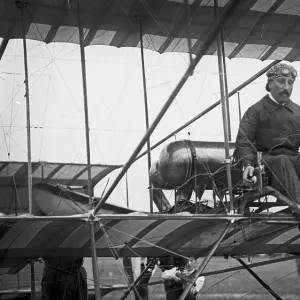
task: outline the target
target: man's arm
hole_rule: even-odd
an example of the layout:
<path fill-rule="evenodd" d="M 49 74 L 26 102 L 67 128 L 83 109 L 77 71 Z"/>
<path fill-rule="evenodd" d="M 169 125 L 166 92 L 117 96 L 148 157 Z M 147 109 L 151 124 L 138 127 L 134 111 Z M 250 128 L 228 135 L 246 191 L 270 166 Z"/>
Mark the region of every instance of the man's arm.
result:
<path fill-rule="evenodd" d="M 239 129 L 236 140 L 235 147 L 236 147 L 234 155 L 236 162 L 240 167 L 249 165 L 254 166 L 255 162 L 256 154 L 256 149 L 254 145 L 255 140 L 255 136 L 259 123 L 258 113 L 252 105 L 246 112 L 241 120 Z"/>
<path fill-rule="evenodd" d="M 180 278 L 176 276 L 177 270 L 175 266 L 174 268 L 173 268 L 169 270 L 164 270 L 162 273 L 162 279 L 165 280 L 174 280 L 178 282 L 181 282 L 181 279 Z"/>

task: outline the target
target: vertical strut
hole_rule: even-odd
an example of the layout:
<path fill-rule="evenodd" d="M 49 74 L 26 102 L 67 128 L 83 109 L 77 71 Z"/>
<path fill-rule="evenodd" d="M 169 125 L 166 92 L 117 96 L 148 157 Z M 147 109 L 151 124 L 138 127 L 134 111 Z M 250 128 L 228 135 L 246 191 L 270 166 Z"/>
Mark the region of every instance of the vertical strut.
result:
<path fill-rule="evenodd" d="M 230 202 L 230 213 L 233 213 L 233 198 L 232 187 L 231 168 L 229 140 L 231 139 L 229 120 L 229 106 L 228 95 L 226 90 L 225 77 L 224 70 L 225 70 L 224 66 L 223 53 L 221 43 L 221 35 L 219 34 L 217 38 L 218 61 L 219 69 L 219 79 L 220 83 L 221 101 L 222 110 L 223 124 L 224 133 L 225 151 L 225 155 L 226 171 L 228 187 Z M 215 14 L 218 20 L 218 0 L 214 0 L 214 6 Z"/>
<path fill-rule="evenodd" d="M 35 274 L 34 261 L 32 260 L 30 260 L 29 265 L 30 263 L 31 277 L 31 300 L 35 300 L 36 299 L 36 295 L 35 280 Z"/>
<path fill-rule="evenodd" d="M 29 87 L 28 72 L 28 58 L 27 54 L 26 33 L 24 19 L 24 11 L 26 4 L 22 2 L 19 7 L 21 10 L 22 23 L 23 35 L 23 47 L 24 57 L 25 83 L 25 87 L 26 109 L 26 116 L 27 138 L 27 157 L 28 161 L 27 168 L 28 174 L 27 172 L 28 180 L 28 196 L 29 210 L 29 214 L 32 215 L 32 172 L 31 149 L 31 132 L 30 109 Z M 35 274 L 33 261 L 30 261 L 31 277 L 30 275 L 31 289 L 31 300 L 35 300 L 36 298 L 35 284 L 35 280 L 34 276 Z"/>
<path fill-rule="evenodd" d="M 85 124 L 86 145 L 87 159 L 87 165 L 88 181 L 87 185 L 88 187 L 89 205 L 91 211 L 93 208 L 92 190 L 91 179 L 91 163 L 90 154 L 89 123 L 88 107 L 87 94 L 87 90 L 86 69 L 85 60 L 84 39 L 83 30 L 81 25 L 80 14 L 80 0 L 77 0 L 77 16 L 79 35 L 80 48 L 81 60 L 82 74 L 83 92 L 84 102 Z M 101 300 L 99 277 L 98 266 L 97 258 L 95 236 L 94 231 L 94 222 L 91 218 L 89 224 L 90 230 L 91 250 L 93 273 L 94 280 L 95 296 L 96 300 Z"/>
<path fill-rule="evenodd" d="M 229 137 L 229 141 L 232 141 L 231 127 L 230 112 L 229 99 L 228 86 L 228 82 L 226 62 L 225 50 L 224 43 L 223 30 L 221 30 L 220 33 L 220 38 L 221 50 L 223 66 L 223 74 L 225 93 L 225 99 L 227 107 L 228 125 Z"/>
<path fill-rule="evenodd" d="M 188 0 L 184 0 L 185 6 L 186 17 L 187 27 L 187 39 L 189 54 L 190 63 L 191 63 L 193 59 L 191 51 L 192 47 L 191 39 L 190 26 L 190 6 Z"/>
<path fill-rule="evenodd" d="M 146 130 L 150 129 L 149 128 L 149 120 L 147 94 L 147 89 L 146 78 L 145 69 L 144 54 L 143 35 L 143 31 L 142 24 L 143 18 L 138 16 L 135 18 L 137 19 L 139 23 L 140 35 L 141 55 L 142 72 L 143 84 L 144 98 L 145 114 Z M 151 159 L 151 152 L 150 139 L 150 135 L 147 141 L 147 149 L 148 169 L 148 178 L 149 186 L 150 206 L 150 212 L 153 213 L 153 193 L 151 181 L 150 177 Z"/>
<path fill-rule="evenodd" d="M 29 210 L 29 214 L 32 214 L 32 172 L 31 151 L 31 133 L 30 126 L 31 128 L 30 115 L 30 107 L 29 90 L 28 71 L 27 48 L 25 32 L 24 15 L 24 9 L 26 4 L 23 4 L 21 8 L 22 19 L 23 35 L 23 44 L 24 58 L 25 80 L 25 87 L 26 109 L 26 119 L 27 125 L 26 123 L 27 131 L 27 147 L 28 169 L 28 192 Z"/>
<path fill-rule="evenodd" d="M 94 281 L 95 299 L 97 300 L 101 300 L 100 285 L 98 267 L 97 257 L 96 248 L 95 238 L 94 221 L 90 219 L 89 224 L 90 233 L 91 245 L 91 253 L 92 261 L 93 275 Z"/>

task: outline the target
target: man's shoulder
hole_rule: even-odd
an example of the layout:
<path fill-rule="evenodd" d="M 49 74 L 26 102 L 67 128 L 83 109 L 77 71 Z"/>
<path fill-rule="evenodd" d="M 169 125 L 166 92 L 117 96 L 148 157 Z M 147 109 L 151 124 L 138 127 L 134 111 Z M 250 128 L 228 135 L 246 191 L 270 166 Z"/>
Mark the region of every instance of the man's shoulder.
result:
<path fill-rule="evenodd" d="M 265 96 L 255 103 L 248 108 L 251 110 L 259 110 L 264 107 L 264 106 L 269 100 L 268 101 L 268 97 L 266 94 Z"/>
<path fill-rule="evenodd" d="M 293 108 L 294 111 L 295 109 L 295 112 L 300 113 L 300 105 L 299 105 L 296 103 L 292 101 L 291 100 L 291 104 Z"/>

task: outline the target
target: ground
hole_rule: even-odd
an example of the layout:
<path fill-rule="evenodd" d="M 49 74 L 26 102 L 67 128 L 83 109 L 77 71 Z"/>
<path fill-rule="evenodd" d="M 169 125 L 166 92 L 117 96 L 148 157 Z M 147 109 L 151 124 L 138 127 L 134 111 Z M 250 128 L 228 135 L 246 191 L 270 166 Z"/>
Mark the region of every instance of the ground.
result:
<path fill-rule="evenodd" d="M 233 300 L 242 299 L 247 300 L 251 299 L 268 300 L 274 299 L 248 272 L 243 270 L 217 275 L 207 277 L 204 286 L 198 299 L 204 300 L 208 300 L 212 299 L 217 300 Z M 278 295 L 284 299 L 295 300 L 300 300 L 300 278 L 298 274 L 296 262 L 293 260 L 255 268 L 254 270 L 265 282 L 271 286 Z M 223 258 L 213 258 L 209 263 L 204 271 L 209 271 L 231 267 L 240 265 L 237 261 L 231 258 L 227 260 Z M 159 286 L 150 287 L 150 300 L 159 299 L 165 299 L 163 285 L 157 285 Z M 121 292 L 115 292 L 103 298 L 109 300 L 114 299 L 119 299 L 122 294 Z M 262 261 L 269 258 L 269 256 L 252 257 L 249 259 L 253 262 Z M 160 280 L 159 273 L 157 271 L 153 280 Z M 131 296 L 126 299 L 133 299 L 133 297 Z M 249 260 L 244 257 L 245 262 Z"/>
<path fill-rule="evenodd" d="M 240 299 L 247 300 L 270 300 L 274 299 L 248 272 L 243 270 L 206 277 L 205 285 L 197 299 L 206 300 L 236 300 Z M 253 269 L 278 295 L 284 299 L 293 300 L 300 300 L 300 278 L 298 274 L 296 261 L 292 260 L 260 267 Z M 123 275 L 122 265 L 120 261 L 116 261 L 111 258 L 106 259 L 99 259 L 100 279 L 101 283 L 109 285 L 117 283 L 126 284 L 126 279 Z M 240 265 L 236 260 L 231 258 L 227 260 L 220 257 L 212 259 L 206 267 L 205 271 L 210 271 L 227 268 Z M 163 284 L 158 285 L 149 287 L 150 293 L 149 300 L 165 300 Z M 6 277 L 5 281 L 2 280 L 1 285 L 3 289 L 16 288 L 17 275 L 11 275 Z M 20 287 L 28 287 L 30 278 L 28 270 L 25 268 L 19 275 Z M 107 300 L 120 299 L 122 292 L 112 292 L 101 299 Z M 36 270 L 37 290 L 39 290 L 38 282 L 41 280 L 42 265 L 36 262 Z M 249 258 L 250 262 L 257 262 L 270 259 L 270 256 L 257 256 Z M 153 281 L 161 280 L 160 275 L 160 271 L 156 271 Z M 92 283 L 90 270 L 88 270 L 88 282 Z M 127 299 L 134 300 L 132 293 Z M 197 263 L 202 263 L 200 258 Z M 248 261 L 248 258 L 244 258 L 244 261 Z M 0 295 L 0 300 L 4 297 Z"/>

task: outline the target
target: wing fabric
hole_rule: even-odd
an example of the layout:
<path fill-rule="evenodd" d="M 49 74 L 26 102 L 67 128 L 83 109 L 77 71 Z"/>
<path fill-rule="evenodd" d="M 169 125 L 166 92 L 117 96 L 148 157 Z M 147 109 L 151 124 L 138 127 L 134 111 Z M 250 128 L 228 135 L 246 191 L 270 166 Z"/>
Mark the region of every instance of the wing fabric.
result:
<path fill-rule="evenodd" d="M 143 31 L 145 39 L 145 48 L 162 53 L 167 52 L 190 52 L 187 40 L 190 36 L 192 46 L 190 51 L 195 54 L 201 47 L 215 19 L 213 1 L 189 1 L 190 18 L 188 21 L 185 13 L 186 9 L 184 1 L 156 0 L 106 0 L 102 1 L 86 0 L 81 2 L 80 7 L 81 24 L 85 33 L 84 45 L 108 45 L 116 47 L 140 47 L 140 41 L 138 23 L 135 16 L 141 16 L 146 17 L 143 22 Z M 281 59 L 290 61 L 299 60 L 300 46 L 298 39 L 298 33 L 300 21 L 298 0 L 266 1 L 263 6 L 260 0 L 242 0 L 233 15 L 226 23 L 224 30 L 225 53 L 228 58 L 255 58 L 263 60 Z M 27 0 L 28 4 L 23 9 L 24 20 L 27 39 L 39 40 L 46 43 L 55 42 L 79 43 L 76 1 L 53 0 Z M 23 38 L 22 11 L 17 4 L 22 1 L 0 0 L 0 36 L 5 40 Z M 216 45 L 211 45 L 206 54 L 211 55 L 216 54 Z M 229 1 L 219 1 L 220 12 Z"/>
<path fill-rule="evenodd" d="M 112 217 L 108 216 L 101 221 L 109 238 L 110 244 L 121 257 L 128 256 L 161 256 L 172 253 L 181 255 L 186 257 L 193 256 L 197 257 L 206 255 L 209 250 L 226 226 L 228 221 L 220 218 L 184 220 L 180 219 L 165 219 L 155 220 L 143 215 L 137 219 L 124 219 L 119 216 Z M 0 265 L 1 273 L 12 272 L 24 258 L 34 258 L 60 256 L 89 257 L 91 254 L 87 218 L 68 220 L 58 219 L 49 221 L 40 219 L 27 218 L 13 218 L 9 221 L 1 220 L 1 238 L 0 249 L 1 261 Z M 267 224 L 252 220 L 252 222 L 246 221 L 237 222 L 235 227 L 231 229 L 221 244 L 215 255 L 220 256 L 233 254 L 238 255 L 261 253 L 285 253 L 289 252 L 298 253 L 300 238 L 298 229 L 295 225 Z M 97 253 L 98 257 L 112 257 L 112 252 L 97 220 L 95 224 L 95 233 Z"/>

